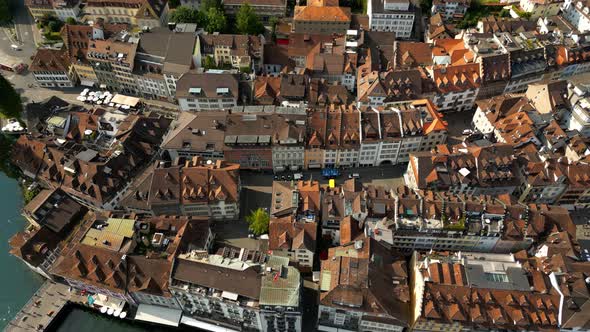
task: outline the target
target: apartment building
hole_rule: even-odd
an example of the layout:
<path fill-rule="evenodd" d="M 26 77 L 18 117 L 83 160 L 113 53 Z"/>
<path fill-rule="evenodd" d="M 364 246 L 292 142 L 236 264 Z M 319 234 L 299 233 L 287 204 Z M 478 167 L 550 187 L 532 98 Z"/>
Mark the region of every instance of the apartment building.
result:
<path fill-rule="evenodd" d="M 202 34 L 197 37 L 195 58 L 197 66 L 203 66 L 205 57 L 211 57 L 218 67 L 228 66 L 235 69 L 249 71 L 259 72 L 262 66 L 263 60 L 264 45 L 265 41 L 263 36 L 220 34 L 215 33 L 213 34 Z"/>
<path fill-rule="evenodd" d="M 495 328 L 537 330 L 542 329 L 558 329 L 564 327 L 564 321 L 569 328 L 574 330 L 586 321 L 576 310 L 568 308 L 564 303 L 571 303 L 568 290 L 572 288 L 564 285 L 564 280 L 568 278 L 574 283 L 580 276 L 578 268 L 558 275 L 551 273 L 559 268 L 550 267 L 549 262 L 541 263 L 544 267 L 538 270 L 527 265 L 539 258 L 529 258 L 525 251 L 518 254 L 500 255 L 477 253 L 462 253 L 444 256 L 434 252 L 426 254 L 415 253 L 410 264 L 414 271 L 411 282 L 414 288 L 413 299 L 415 306 L 413 310 L 411 323 L 415 331 L 459 331 L 464 330 L 483 331 Z M 568 263 L 558 263 L 558 258 L 572 260 L 556 253 L 554 263 L 561 267 Z M 587 298 L 585 288 L 582 292 L 580 303 L 585 303 Z"/>
<path fill-rule="evenodd" d="M 444 20 L 448 22 L 459 21 L 463 18 L 466 12 L 470 5 L 470 0 L 434 0 L 431 10 L 433 15 L 439 13 L 441 14 Z"/>
<path fill-rule="evenodd" d="M 457 194 L 451 194 L 446 192 L 418 191 L 405 187 L 400 187 L 394 190 L 387 190 L 383 188 L 367 187 L 368 216 L 365 222 L 365 233 L 378 241 L 388 244 L 401 253 L 408 255 L 417 250 L 428 250 L 473 251 L 506 253 L 528 248 L 551 223 L 542 219 L 540 223 L 533 228 L 527 229 L 526 221 L 529 217 L 526 205 L 520 205 L 507 194 L 494 197 Z M 531 214 L 536 218 L 538 214 Z"/>
<path fill-rule="evenodd" d="M 121 206 L 131 211 L 142 211 L 158 215 L 172 215 L 205 216 L 217 220 L 235 220 L 239 215 L 239 196 L 240 190 L 239 165 L 224 162 L 220 159 L 213 162 L 197 156 L 190 159 L 177 160 L 167 164 L 163 162 L 149 171 L 149 175 L 138 185 L 128 191 L 121 202 Z"/>
<path fill-rule="evenodd" d="M 354 167 L 358 165 L 359 156 L 360 138 L 359 128 L 360 120 L 360 111 L 353 106 L 337 106 L 333 105 L 326 108 L 326 131 L 324 157 L 322 164 L 326 167 Z"/>
<path fill-rule="evenodd" d="M 143 29 L 144 27 L 149 28 L 164 26 L 167 24 L 168 14 L 169 8 L 168 3 L 162 0 L 153 1 L 141 0 L 117 0 L 113 1 L 99 0 L 92 0 L 87 2 L 84 8 L 84 21 L 95 21 L 100 18 L 104 18 L 108 23 L 126 23 Z"/>
<path fill-rule="evenodd" d="M 585 2 L 581 1 L 569 0 L 563 3 L 561 7 L 562 16 L 580 32 L 582 33 L 590 31 L 590 10 Z"/>
<path fill-rule="evenodd" d="M 306 116 L 303 109 L 297 108 L 290 109 L 286 108 L 284 113 L 281 113 L 277 118 L 274 127 L 274 133 L 272 136 L 272 163 L 274 172 L 279 172 L 287 170 L 301 170 L 304 166 L 304 149 L 306 125 Z M 284 121 L 279 122 L 281 117 Z"/>
<path fill-rule="evenodd" d="M 84 291 L 95 299 L 95 304 L 102 303 L 116 310 L 123 310 L 126 303 L 137 310 L 136 319 L 154 322 L 147 313 L 159 310 L 179 319 L 169 325 L 178 326 L 181 312 L 179 303 L 168 290 L 168 284 L 175 256 L 186 251 L 206 253 L 213 240 L 208 220 L 171 217 L 158 217 L 143 219 L 115 218 L 97 215 L 95 217 L 86 219 L 74 238 L 79 240 L 71 246 L 66 247 L 50 272 L 62 278 L 68 284 L 77 290 Z M 149 251 L 141 254 L 135 250 L 140 236 L 147 234 L 150 229 L 156 231 L 149 239 L 151 245 Z"/>
<path fill-rule="evenodd" d="M 56 142 L 53 136 L 35 138 L 24 135 L 19 138 L 12 151 L 12 162 L 28 176 L 34 176 L 49 188 L 60 188 L 80 203 L 91 208 L 110 210 L 114 209 L 135 176 L 143 170 L 145 163 L 151 160 L 171 121 L 164 118 L 132 115 L 125 118 L 113 136 L 99 127 L 92 117 L 77 117 L 78 126 L 67 127 L 64 138 L 71 134 L 74 138 L 62 143 Z M 97 150 L 96 142 L 102 141 L 109 147 Z M 54 119 L 60 123 L 66 121 L 58 116 Z M 87 131 L 98 134 L 84 136 Z M 114 141 L 114 136 L 118 137 L 117 143 L 110 146 Z M 78 128 L 84 129 L 79 133 Z"/>
<path fill-rule="evenodd" d="M 351 10 L 347 7 L 340 7 L 337 0 L 314 0 L 309 2 L 306 6 L 299 5 L 295 6 L 292 26 L 292 32 L 306 34 L 321 34 L 325 35 L 338 34 L 345 34 L 350 27 L 351 19 Z"/>
<path fill-rule="evenodd" d="M 459 39 L 440 39 L 434 41 L 434 46 L 432 50 L 433 62 L 433 66 L 427 69 L 436 87 L 435 94 L 433 101 L 440 112 L 460 112 L 472 109 L 482 81 L 480 74 L 480 65 L 475 62 L 475 54 L 466 48 L 463 41 Z"/>
<path fill-rule="evenodd" d="M 66 52 L 62 50 L 44 49 L 38 49 L 28 70 L 32 73 L 35 80 L 39 86 L 49 88 L 70 88 L 76 86 L 78 81 L 76 73 L 70 65 L 70 62 Z"/>
<path fill-rule="evenodd" d="M 342 185 L 335 188 L 328 188 L 322 193 L 321 202 L 321 228 L 322 236 L 326 241 L 330 241 L 335 246 L 341 244 L 341 223 L 345 218 L 350 217 L 358 221 L 364 221 L 367 215 L 367 209 L 362 184 L 357 180 L 349 179 Z"/>
<path fill-rule="evenodd" d="M 348 244 L 329 249 L 328 258 L 322 262 L 320 277 L 320 300 L 318 312 L 318 331 L 325 331 L 345 330 L 350 331 L 402 331 L 408 328 L 408 315 L 410 311 L 410 291 L 408 285 L 408 277 L 406 263 L 402 259 L 398 259 L 383 245 L 369 238 L 364 238 Z M 352 279 L 346 276 L 354 276 Z"/>
<path fill-rule="evenodd" d="M 177 119 L 171 125 L 171 130 L 167 133 L 162 142 L 161 147 L 165 152 L 171 161 L 179 157 L 190 158 L 194 156 L 200 156 L 206 160 L 222 160 L 224 156 L 223 151 L 224 147 L 225 129 L 228 113 L 224 111 L 204 111 L 196 113 L 186 112 L 182 112 Z"/>
<path fill-rule="evenodd" d="M 162 99 L 170 101 L 176 97 L 176 80 L 183 74 L 189 71 L 193 66 L 193 60 L 196 44 L 194 33 L 196 28 L 195 24 L 177 24 L 172 31 L 167 28 L 154 28 L 142 33 L 140 37 L 135 57 L 133 76 L 136 82 L 138 94 L 145 98 Z"/>
<path fill-rule="evenodd" d="M 557 0 L 535 1 L 529 0 L 520 0 L 519 4 L 521 9 L 531 14 L 531 19 L 543 18 L 557 15 L 560 11 L 562 6 L 564 5 L 565 1 Z"/>
<path fill-rule="evenodd" d="M 93 40 L 102 39 L 107 39 L 128 28 L 128 24 L 112 24 L 104 23 L 104 19 L 99 19 L 91 25 L 75 25 L 65 24 L 61 31 L 61 36 L 64 42 L 64 49 L 66 50 L 70 64 L 78 77 L 82 86 L 87 86 L 91 87 L 100 85 L 97 75 L 94 68 L 103 66 L 99 61 L 97 66 L 97 62 L 90 59 L 87 55 L 89 45 Z"/>
<path fill-rule="evenodd" d="M 445 142 L 447 137 L 446 124 L 441 115 L 436 111 L 436 107 L 429 100 L 419 100 L 412 102 L 400 102 L 387 107 L 368 108 L 361 113 L 361 145 L 359 157 L 359 165 L 366 166 L 373 166 L 385 164 L 396 164 L 408 161 L 409 154 L 418 151 L 425 151 Z"/>
<path fill-rule="evenodd" d="M 300 181 L 294 184 L 277 181 L 273 182 L 272 199 L 270 212 L 271 216 L 269 227 L 269 249 L 276 255 L 287 257 L 301 269 L 310 269 L 313 265 L 316 246 L 318 226 L 317 222 L 320 216 L 320 192 L 319 181 Z"/>
<path fill-rule="evenodd" d="M 239 97 L 238 80 L 236 76 L 232 74 L 219 74 L 205 73 L 187 72 L 180 77 L 176 83 L 176 98 L 182 111 L 224 110 L 232 108 L 237 105 Z"/>
<path fill-rule="evenodd" d="M 326 42 L 321 42 L 312 50 L 307 54 L 305 67 L 312 78 L 317 79 L 321 79 L 329 83 L 338 83 L 345 87 L 350 91 L 354 91 L 356 84 L 356 71 L 357 59 L 356 48 L 350 45 L 354 43 L 347 41 L 343 35 L 342 37 L 334 38 Z"/>
<path fill-rule="evenodd" d="M 78 0 L 53 0 L 52 3 L 54 10 L 55 14 L 61 21 L 65 21 L 69 18 L 74 18 L 74 19 L 78 17 L 81 11 L 81 6 L 82 2 Z"/>
<path fill-rule="evenodd" d="M 52 0 L 26 0 L 25 4 L 31 16 L 35 19 L 39 19 L 46 15 L 55 16 L 55 11 L 52 4 Z"/>
<path fill-rule="evenodd" d="M 256 255 L 243 250 L 238 256 L 230 254 L 230 250 L 223 250 L 221 254 L 207 255 L 186 254 L 179 256 L 171 276 L 170 289 L 179 302 L 184 312 L 183 324 L 203 328 L 225 328 L 242 330 L 267 331 L 273 328 L 277 331 L 301 331 L 301 320 L 300 297 L 301 278 L 297 269 L 288 266 L 288 259 L 283 257 Z"/>
<path fill-rule="evenodd" d="M 372 31 L 379 31 L 394 32 L 396 37 L 396 38 L 407 39 L 412 36 L 415 14 L 414 8 L 411 2 L 407 0 L 372 0 L 367 2 L 367 14 L 369 17 L 369 26 Z"/>
<path fill-rule="evenodd" d="M 449 149 L 444 146 L 439 146 L 435 152 L 419 152 L 410 154 L 408 169 L 404 176 L 406 183 L 410 188 L 417 189 L 437 188 L 447 190 L 451 192 L 477 195 L 482 194 L 490 194 L 513 193 L 521 183 L 519 169 L 512 145 L 498 143 L 483 147 L 474 145 L 470 146 L 460 146 Z"/>
<path fill-rule="evenodd" d="M 86 54 L 88 61 L 95 63 L 94 70 L 97 78 L 101 86 L 117 91 L 134 95 L 138 93 L 137 84 L 132 74 L 134 69 L 136 53 L 139 39 L 133 37 L 126 31 L 122 31 L 117 34 L 112 36 L 108 39 L 94 39 L 88 43 L 88 47 Z"/>

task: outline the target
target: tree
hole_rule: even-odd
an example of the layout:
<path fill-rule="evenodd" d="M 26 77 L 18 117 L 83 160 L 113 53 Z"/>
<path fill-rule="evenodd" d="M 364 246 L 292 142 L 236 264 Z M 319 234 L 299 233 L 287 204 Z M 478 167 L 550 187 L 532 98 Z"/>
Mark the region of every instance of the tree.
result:
<path fill-rule="evenodd" d="M 76 25 L 77 23 L 76 19 L 72 17 L 68 17 L 65 22 L 66 22 L 66 24 L 72 25 Z"/>
<path fill-rule="evenodd" d="M 10 21 L 12 18 L 9 2 L 9 0 L 0 0 L 0 22 L 3 23 Z"/>
<path fill-rule="evenodd" d="M 57 20 L 53 20 L 49 22 L 48 27 L 50 31 L 55 32 L 59 32 L 63 24 L 61 21 Z"/>
<path fill-rule="evenodd" d="M 200 10 L 206 13 L 208 12 L 210 8 L 214 8 L 221 9 L 221 4 L 220 0 L 204 0 L 201 2 L 200 9 Z"/>
<path fill-rule="evenodd" d="M 184 6 L 180 6 L 174 10 L 170 16 L 170 20 L 171 22 L 180 23 L 198 23 L 198 14 L 197 10 Z"/>
<path fill-rule="evenodd" d="M 217 32 L 222 32 L 226 29 L 227 21 L 224 13 L 220 9 L 214 8 L 210 8 L 207 12 L 207 21 L 205 25 L 205 30 L 210 33 Z"/>
<path fill-rule="evenodd" d="M 169 0 L 168 3 L 169 7 L 172 8 L 177 8 L 180 4 L 180 0 Z"/>
<path fill-rule="evenodd" d="M 205 70 L 218 68 L 213 57 L 211 56 L 206 56 L 203 61 L 202 66 Z"/>
<path fill-rule="evenodd" d="M 236 27 L 237 31 L 241 34 L 258 35 L 264 32 L 264 26 L 252 8 L 248 3 L 244 3 L 237 12 L 236 17 Z"/>
<path fill-rule="evenodd" d="M 0 116 L 7 118 L 19 118 L 22 111 L 22 104 L 20 96 L 15 90 L 12 85 L 4 76 L 0 74 Z"/>
<path fill-rule="evenodd" d="M 263 208 L 259 208 L 251 212 L 250 215 L 246 216 L 246 220 L 249 224 L 249 228 L 254 234 L 259 235 L 264 234 L 268 232 L 269 222 L 270 218 L 267 212 Z"/>

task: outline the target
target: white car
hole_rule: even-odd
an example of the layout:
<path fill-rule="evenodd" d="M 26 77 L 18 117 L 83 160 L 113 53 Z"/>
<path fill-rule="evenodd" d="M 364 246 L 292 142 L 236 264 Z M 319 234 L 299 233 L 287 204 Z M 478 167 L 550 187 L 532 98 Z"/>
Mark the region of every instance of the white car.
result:
<path fill-rule="evenodd" d="M 462 131 L 462 135 L 469 135 L 474 133 L 474 131 L 470 129 L 465 129 Z"/>

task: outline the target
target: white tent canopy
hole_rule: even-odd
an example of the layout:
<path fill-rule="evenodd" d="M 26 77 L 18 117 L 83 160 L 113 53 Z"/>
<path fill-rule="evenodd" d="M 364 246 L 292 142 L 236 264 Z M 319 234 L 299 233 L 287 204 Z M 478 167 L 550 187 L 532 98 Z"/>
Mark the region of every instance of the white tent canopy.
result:
<path fill-rule="evenodd" d="M 135 318 L 134 319 L 144 321 L 151 322 L 164 325 L 173 326 L 177 327 L 180 323 L 182 312 L 181 310 L 168 308 L 160 306 L 151 305 L 143 304 L 139 304 Z"/>
<path fill-rule="evenodd" d="M 139 98 L 124 95 L 120 94 L 115 94 L 111 100 L 112 103 L 130 106 L 131 107 L 136 107 L 140 100 Z"/>

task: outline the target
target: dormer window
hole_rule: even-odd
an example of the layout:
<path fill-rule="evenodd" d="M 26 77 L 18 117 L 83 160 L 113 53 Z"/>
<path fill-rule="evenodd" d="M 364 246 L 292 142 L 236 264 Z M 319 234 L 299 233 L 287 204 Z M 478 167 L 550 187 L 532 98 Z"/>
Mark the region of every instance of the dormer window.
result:
<path fill-rule="evenodd" d="M 217 88 L 216 91 L 218 96 L 221 96 L 229 94 L 229 89 L 227 88 Z"/>
<path fill-rule="evenodd" d="M 200 95 L 202 91 L 202 89 L 197 87 L 195 88 L 189 88 L 189 94 L 194 95 Z"/>

